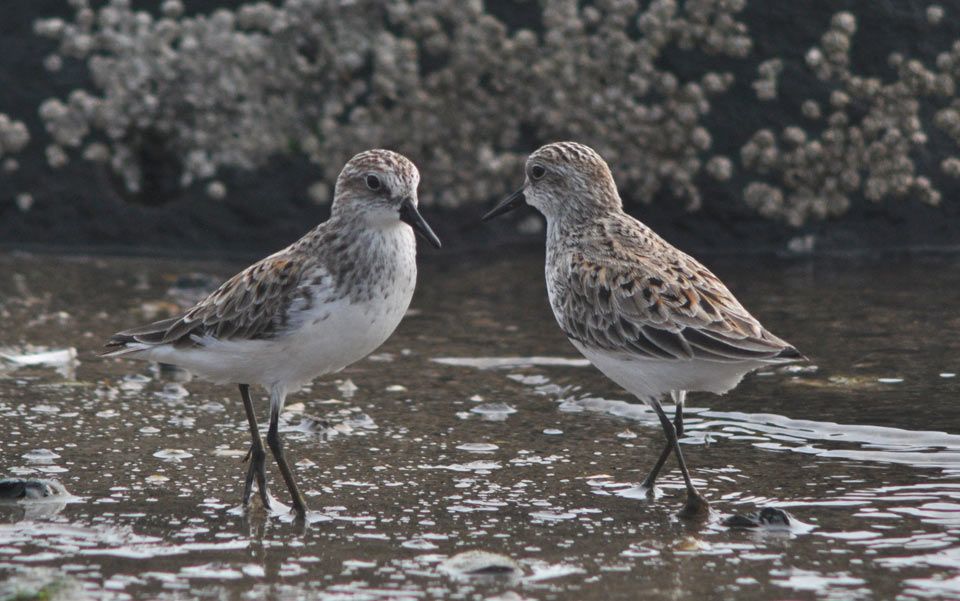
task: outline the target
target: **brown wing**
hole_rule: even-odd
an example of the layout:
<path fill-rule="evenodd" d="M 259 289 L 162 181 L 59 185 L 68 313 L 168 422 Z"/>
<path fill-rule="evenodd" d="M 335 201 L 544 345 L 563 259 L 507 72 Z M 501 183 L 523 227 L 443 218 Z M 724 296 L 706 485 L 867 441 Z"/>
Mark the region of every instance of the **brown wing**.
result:
<path fill-rule="evenodd" d="M 293 261 L 281 252 L 252 265 L 226 282 L 183 315 L 115 334 L 106 344 L 108 351 L 116 351 L 131 343 L 158 344 L 192 344 L 195 338 L 209 336 L 221 339 L 255 339 L 264 337 L 284 326 L 287 319 L 287 308 L 296 295 L 297 286 L 308 267 L 302 262 Z"/>
<path fill-rule="evenodd" d="M 571 338 L 587 346 L 615 352 L 621 351 L 649 358 L 670 359 L 704 359 L 727 362 L 749 360 L 782 361 L 803 358 L 794 348 L 762 327 L 711 272 L 691 258 L 678 253 L 676 261 L 660 257 L 655 268 L 649 260 L 636 257 L 630 262 L 587 258 L 582 254 L 573 252 L 565 269 L 559 271 L 553 285 L 553 304 L 561 328 Z"/>
<path fill-rule="evenodd" d="M 286 309 L 305 269 L 303 264 L 280 254 L 266 258 L 233 277 L 186 313 L 164 333 L 161 343 L 182 342 L 194 336 L 212 336 L 219 339 L 260 339 L 286 324 Z"/>

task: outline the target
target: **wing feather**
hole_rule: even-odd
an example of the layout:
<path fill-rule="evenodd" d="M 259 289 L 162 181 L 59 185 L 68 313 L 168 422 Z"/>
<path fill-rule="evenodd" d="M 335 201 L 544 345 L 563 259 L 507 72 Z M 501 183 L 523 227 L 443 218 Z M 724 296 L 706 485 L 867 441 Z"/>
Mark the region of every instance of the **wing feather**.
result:
<path fill-rule="evenodd" d="M 700 263 L 663 242 L 658 255 L 651 257 L 649 240 L 625 238 L 622 231 L 616 236 L 604 236 L 588 245 L 570 245 L 564 259 L 556 261 L 550 277 L 551 302 L 562 329 L 571 338 L 590 347 L 655 359 L 681 360 L 698 359 L 726 362 L 757 360 L 774 362 L 794 360 L 803 357 L 791 345 L 770 333 L 741 305 L 723 283 Z M 582 251 L 586 246 L 596 251 L 589 257 Z"/>
<path fill-rule="evenodd" d="M 285 314 L 303 275 L 309 268 L 306 263 L 289 260 L 282 251 L 258 262 L 233 277 L 167 327 L 158 343 L 193 344 L 199 339 L 210 336 L 220 339 L 255 339 L 264 337 L 283 325 Z"/>

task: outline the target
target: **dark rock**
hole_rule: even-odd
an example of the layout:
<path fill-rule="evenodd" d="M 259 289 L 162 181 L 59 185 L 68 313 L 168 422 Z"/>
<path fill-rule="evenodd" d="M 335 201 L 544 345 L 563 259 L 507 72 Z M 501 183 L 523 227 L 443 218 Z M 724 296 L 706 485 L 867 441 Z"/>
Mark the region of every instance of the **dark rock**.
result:
<path fill-rule="evenodd" d="M 724 525 L 731 528 L 740 529 L 771 528 L 789 528 L 793 522 L 792 517 L 786 512 L 780 509 L 769 507 L 764 507 L 760 511 L 744 515 L 734 515 L 727 518 L 723 521 Z"/>
<path fill-rule="evenodd" d="M 59 482 L 35 479 L 0 479 L 0 501 L 26 501 L 59 497 L 68 495 L 67 491 Z"/>

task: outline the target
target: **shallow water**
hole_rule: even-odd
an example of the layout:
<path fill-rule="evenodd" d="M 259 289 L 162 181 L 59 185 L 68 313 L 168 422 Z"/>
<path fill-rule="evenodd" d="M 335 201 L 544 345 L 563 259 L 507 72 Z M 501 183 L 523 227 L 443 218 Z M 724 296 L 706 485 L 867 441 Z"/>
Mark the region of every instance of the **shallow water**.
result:
<path fill-rule="evenodd" d="M 59 480 L 73 496 L 0 506 L 0 591 L 57 590 L 64 598 L 239 599 L 610 599 L 739 598 L 915 599 L 960 598 L 960 376 L 960 259 L 768 261 L 747 257 L 706 260 L 766 325 L 809 355 L 815 368 L 773 370 L 749 376 L 728 396 L 690 395 L 685 455 L 718 516 L 704 524 L 690 524 L 675 517 L 684 497 L 678 470 L 664 474 L 656 501 L 638 495 L 637 487 L 659 452 L 663 440 L 654 416 L 581 360 L 555 327 L 546 302 L 539 253 L 506 253 L 424 266 L 411 313 L 388 343 L 373 356 L 291 397 L 283 421 L 288 450 L 313 513 L 307 527 L 255 508 L 247 516 L 237 511 L 248 439 L 246 423 L 236 389 L 187 380 L 184 374 L 133 361 L 100 359 L 95 354 L 107 334 L 175 311 L 242 266 L 228 263 L 0 255 L 0 424 L 0 476 Z M 720 519 L 769 506 L 784 508 L 797 519 L 791 531 L 734 531 L 720 525 Z M 463 565 L 484 557 L 453 557 L 468 550 L 502 555 L 488 575 L 465 576 Z M 279 474 L 271 465 L 272 494 L 287 500 Z"/>

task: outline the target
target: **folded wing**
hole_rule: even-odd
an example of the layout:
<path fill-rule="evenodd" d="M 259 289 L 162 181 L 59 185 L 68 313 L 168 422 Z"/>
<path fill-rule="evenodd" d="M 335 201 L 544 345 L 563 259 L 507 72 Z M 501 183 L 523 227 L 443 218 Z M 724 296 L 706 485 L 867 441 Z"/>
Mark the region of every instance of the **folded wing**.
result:
<path fill-rule="evenodd" d="M 285 326 L 290 303 L 295 302 L 298 293 L 298 285 L 308 267 L 302 262 L 292 261 L 281 252 L 255 264 L 230 279 L 199 303 L 182 315 L 118 333 L 112 336 L 106 344 L 107 353 L 120 352 L 132 345 L 140 347 L 171 343 L 178 346 L 194 344 L 206 337 L 221 339 L 256 339 L 264 337 Z"/>
<path fill-rule="evenodd" d="M 656 269 L 645 260 L 622 262 L 612 258 L 589 258 L 574 252 L 554 283 L 552 302 L 561 327 L 569 337 L 589 347 L 651 359 L 681 360 L 700 359 L 722 362 L 758 361 L 765 362 L 785 362 L 804 358 L 797 350 L 762 327 L 711 272 L 688 256 L 682 255 L 669 262 L 665 271 L 659 263 Z"/>

